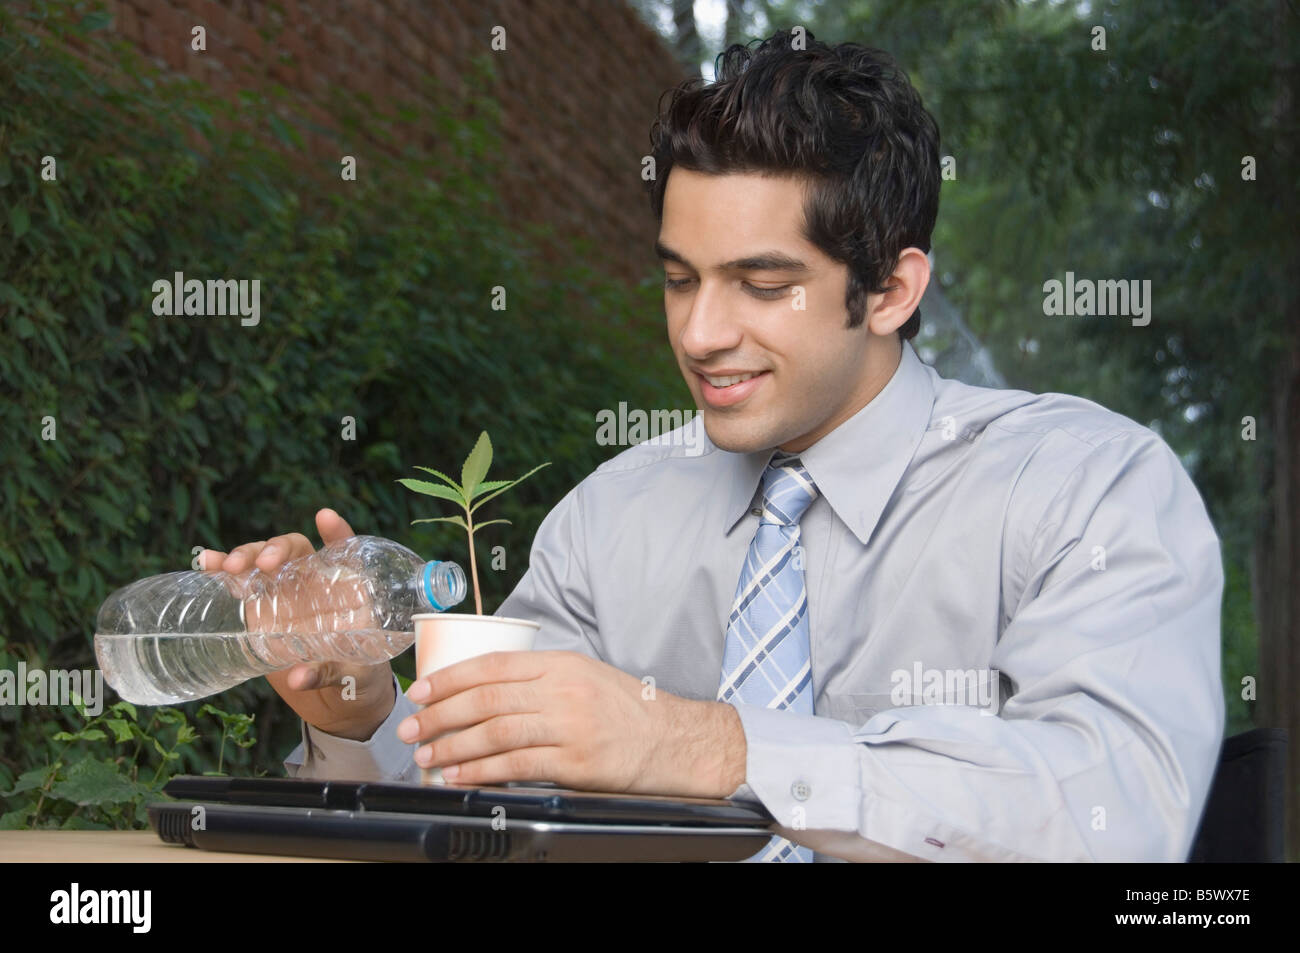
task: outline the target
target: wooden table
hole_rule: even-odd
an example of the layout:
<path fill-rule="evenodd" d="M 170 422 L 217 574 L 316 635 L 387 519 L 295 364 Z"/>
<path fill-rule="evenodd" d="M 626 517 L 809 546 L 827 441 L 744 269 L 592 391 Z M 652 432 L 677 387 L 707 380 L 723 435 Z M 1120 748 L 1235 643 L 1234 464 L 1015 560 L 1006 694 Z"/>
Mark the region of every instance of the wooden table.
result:
<path fill-rule="evenodd" d="M 29 830 L 25 831 L 0 831 L 0 863 L 27 862 L 94 863 L 98 862 L 197 863 L 265 863 L 288 862 L 319 863 L 348 863 L 356 861 L 306 857 L 217 852 L 164 843 L 153 831 L 87 831 Z"/>

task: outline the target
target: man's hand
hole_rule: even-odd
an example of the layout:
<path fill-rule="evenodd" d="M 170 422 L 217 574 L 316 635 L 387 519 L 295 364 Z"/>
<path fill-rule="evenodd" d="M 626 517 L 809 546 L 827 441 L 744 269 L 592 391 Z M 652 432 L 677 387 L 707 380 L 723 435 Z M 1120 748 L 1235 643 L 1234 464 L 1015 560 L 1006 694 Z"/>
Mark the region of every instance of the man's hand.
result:
<path fill-rule="evenodd" d="M 305 722 L 329 734 L 356 740 L 367 740 L 389 715 L 395 702 L 391 665 L 387 663 L 366 666 L 333 662 L 304 663 L 265 676 L 273 688 Z M 274 574 L 286 561 L 315 552 L 310 540 L 298 532 L 238 546 L 228 554 L 206 549 L 199 555 L 203 570 L 241 573 L 254 568 Z M 315 517 L 322 543 L 326 544 L 356 535 L 346 521 L 332 509 L 321 509 Z M 343 679 L 349 675 L 355 679 L 355 698 L 344 698 Z"/>
<path fill-rule="evenodd" d="M 430 742 L 416 752 L 416 761 L 424 767 L 442 767 L 445 780 L 459 784 L 497 784 L 506 781 L 550 781 L 573 789 L 704 797 L 727 797 L 745 780 L 746 742 L 738 714 L 731 705 L 691 700 L 643 685 L 641 681 L 603 662 L 569 651 L 493 652 L 454 664 L 414 682 L 406 695 L 425 709 L 398 725 L 398 737 L 407 742 Z"/>

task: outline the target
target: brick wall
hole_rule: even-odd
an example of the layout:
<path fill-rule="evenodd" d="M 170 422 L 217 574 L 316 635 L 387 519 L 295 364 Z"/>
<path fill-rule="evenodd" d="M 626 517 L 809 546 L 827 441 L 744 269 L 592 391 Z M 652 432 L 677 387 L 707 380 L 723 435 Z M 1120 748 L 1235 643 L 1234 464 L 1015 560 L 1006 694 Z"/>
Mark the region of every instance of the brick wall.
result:
<path fill-rule="evenodd" d="M 501 104 L 504 158 L 498 189 L 509 212 L 520 220 L 548 224 L 562 235 L 589 237 L 599 258 L 590 263 L 601 271 L 629 280 L 640 278 L 656 265 L 650 250 L 656 231 L 641 189 L 640 160 L 649 150 L 649 131 L 661 93 L 684 78 L 668 49 L 623 0 L 277 0 L 108 0 L 116 30 L 162 64 L 230 92 L 276 82 L 290 90 L 308 115 L 329 126 L 331 90 L 340 86 L 369 94 L 377 104 L 420 98 L 426 76 L 435 76 L 452 97 L 462 88 L 459 77 L 473 55 L 492 53 L 498 72 L 493 94 Z M 191 51 L 191 30 L 201 24 L 206 30 L 206 52 Z M 507 51 L 491 53 L 492 28 L 505 28 Z"/>

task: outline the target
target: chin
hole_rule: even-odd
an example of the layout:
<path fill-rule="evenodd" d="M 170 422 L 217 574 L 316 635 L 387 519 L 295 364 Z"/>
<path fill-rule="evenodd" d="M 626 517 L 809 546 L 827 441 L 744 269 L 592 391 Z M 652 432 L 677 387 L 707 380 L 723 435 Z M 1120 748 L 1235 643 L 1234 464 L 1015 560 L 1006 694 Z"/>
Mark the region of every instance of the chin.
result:
<path fill-rule="evenodd" d="M 705 410 L 700 414 L 704 419 L 704 426 L 710 441 L 721 450 L 737 453 L 748 453 L 774 448 L 779 442 L 772 433 L 763 428 L 748 426 L 743 421 L 719 421 L 715 412 Z"/>

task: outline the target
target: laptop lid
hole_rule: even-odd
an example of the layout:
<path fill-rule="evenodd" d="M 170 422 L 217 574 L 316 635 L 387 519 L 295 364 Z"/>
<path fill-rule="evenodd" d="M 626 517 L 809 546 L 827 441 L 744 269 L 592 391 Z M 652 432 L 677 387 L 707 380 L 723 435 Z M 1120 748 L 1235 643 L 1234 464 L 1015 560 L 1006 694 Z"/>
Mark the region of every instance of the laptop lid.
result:
<path fill-rule="evenodd" d="M 757 802 L 579 791 L 519 782 L 496 786 L 431 785 L 292 778 L 240 778 L 179 775 L 170 780 L 163 789 L 166 794 L 184 800 L 251 806 L 298 807 L 358 811 L 487 818 L 503 817 L 559 823 L 768 828 L 774 821 L 770 814 Z"/>

